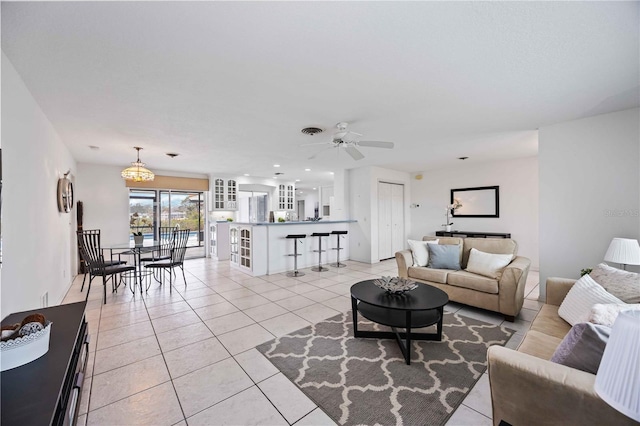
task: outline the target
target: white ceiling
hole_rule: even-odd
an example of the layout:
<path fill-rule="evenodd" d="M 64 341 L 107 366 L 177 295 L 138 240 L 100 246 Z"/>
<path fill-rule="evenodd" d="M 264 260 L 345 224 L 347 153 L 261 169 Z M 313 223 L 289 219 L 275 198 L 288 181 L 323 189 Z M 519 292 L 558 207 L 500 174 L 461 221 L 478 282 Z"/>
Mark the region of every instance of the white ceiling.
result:
<path fill-rule="evenodd" d="M 2 48 L 78 162 L 126 165 L 135 159 L 134 145 L 145 147 L 140 156 L 149 168 L 199 173 L 223 173 L 271 176 L 277 163 L 287 179 L 302 178 L 301 187 L 332 179 L 329 170 L 375 165 L 406 171 L 420 171 L 452 165 L 458 156 L 469 156 L 467 163 L 537 154 L 537 128 L 548 124 L 639 106 L 639 2 L 72 2 L 2 3 Z M 368 140 L 395 141 L 394 151 L 362 147 L 366 159 L 356 162 L 343 152 L 329 151 L 307 160 L 322 147 L 298 145 L 330 139 L 329 132 L 311 137 L 300 134 L 301 128 L 314 124 L 329 131 L 338 121 L 347 121 Z M 175 160 L 164 156 L 165 152 L 181 153 Z"/>

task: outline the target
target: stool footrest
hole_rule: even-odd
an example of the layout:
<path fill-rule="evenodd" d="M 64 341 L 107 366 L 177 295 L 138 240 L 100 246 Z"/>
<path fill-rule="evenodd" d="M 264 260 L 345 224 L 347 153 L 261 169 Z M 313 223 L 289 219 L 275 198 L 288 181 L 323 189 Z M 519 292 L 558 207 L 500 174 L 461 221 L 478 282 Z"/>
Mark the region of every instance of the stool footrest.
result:
<path fill-rule="evenodd" d="M 323 253 L 327 251 L 325 250 L 313 250 L 313 252 L 319 253 Z"/>

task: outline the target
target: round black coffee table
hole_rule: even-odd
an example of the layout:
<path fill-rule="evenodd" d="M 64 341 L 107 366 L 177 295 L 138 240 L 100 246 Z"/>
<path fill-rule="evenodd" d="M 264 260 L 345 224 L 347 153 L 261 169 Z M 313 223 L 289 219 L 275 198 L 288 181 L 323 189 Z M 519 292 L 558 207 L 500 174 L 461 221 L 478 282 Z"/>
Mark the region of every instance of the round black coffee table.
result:
<path fill-rule="evenodd" d="M 435 287 L 420 283 L 416 289 L 399 294 L 391 294 L 376 286 L 371 279 L 354 284 L 351 288 L 352 307 L 354 336 L 368 338 L 396 338 L 408 366 L 411 362 L 411 339 L 441 341 L 442 333 L 443 307 L 449 302 L 448 295 L 443 291 Z M 357 327 L 357 317 L 358 311 L 364 317 L 376 323 L 392 327 L 392 332 L 380 331 L 360 331 Z M 410 329 L 430 326 L 436 323 L 436 333 L 412 333 Z M 406 332 L 399 332 L 396 328 L 405 328 Z"/>

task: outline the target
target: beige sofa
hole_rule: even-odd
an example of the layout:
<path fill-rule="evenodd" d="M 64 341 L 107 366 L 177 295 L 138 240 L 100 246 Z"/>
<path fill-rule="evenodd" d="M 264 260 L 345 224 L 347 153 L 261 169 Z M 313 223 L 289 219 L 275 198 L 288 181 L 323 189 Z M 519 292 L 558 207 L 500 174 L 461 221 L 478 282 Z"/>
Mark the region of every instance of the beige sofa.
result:
<path fill-rule="evenodd" d="M 398 267 L 398 275 L 419 282 L 425 283 L 444 290 L 452 301 L 502 313 L 508 321 L 513 321 L 523 306 L 525 285 L 530 266 L 530 259 L 517 255 L 517 243 L 511 239 L 468 238 L 444 237 L 423 237 L 423 242 L 438 239 L 440 244 L 449 245 L 461 245 L 460 262 L 462 269 L 466 267 L 470 251 L 473 247 L 484 252 L 496 254 L 511 254 L 515 257 L 504 270 L 498 280 L 461 270 L 457 271 L 424 267 L 413 267 L 413 259 L 410 249 L 395 253 Z"/>
<path fill-rule="evenodd" d="M 503 421 L 515 426 L 528 424 L 547 425 L 637 425 L 639 424 L 609 406 L 594 391 L 595 375 L 549 361 L 558 345 L 572 327 L 558 316 L 558 309 L 575 280 L 550 277 L 547 281 L 547 293 L 546 302 L 536 317 L 517 351 L 500 346 L 491 346 L 488 351 L 488 364 L 494 426 Z"/>

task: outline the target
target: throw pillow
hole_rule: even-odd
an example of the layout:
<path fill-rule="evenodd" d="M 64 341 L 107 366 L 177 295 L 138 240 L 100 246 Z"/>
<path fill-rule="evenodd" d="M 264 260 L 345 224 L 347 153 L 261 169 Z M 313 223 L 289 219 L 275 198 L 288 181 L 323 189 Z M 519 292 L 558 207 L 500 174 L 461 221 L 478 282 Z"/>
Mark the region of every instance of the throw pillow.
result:
<path fill-rule="evenodd" d="M 601 263 L 594 268 L 590 274 L 591 278 L 607 290 L 607 291 L 626 303 L 640 303 L 640 274 L 615 268 L 603 263 Z"/>
<path fill-rule="evenodd" d="M 610 327 L 588 323 L 577 323 L 572 328 L 562 341 L 552 356 L 551 361 L 560 364 L 594 374 L 596 374 L 606 345 L 610 335 L 611 329 Z"/>
<path fill-rule="evenodd" d="M 421 266 L 427 266 L 429 257 L 429 253 L 427 248 L 427 244 L 438 244 L 439 238 L 434 240 L 426 241 L 408 240 L 408 244 L 412 254 L 414 267 Z"/>
<path fill-rule="evenodd" d="M 640 310 L 640 304 L 595 304 L 592 308 L 587 322 L 612 327 L 616 319 L 620 312 L 630 310 Z"/>
<path fill-rule="evenodd" d="M 496 279 L 500 277 L 503 269 L 510 263 L 513 258 L 513 254 L 495 254 L 483 252 L 476 249 L 472 248 L 470 252 L 469 259 L 467 265 L 466 271 Z"/>
<path fill-rule="evenodd" d="M 430 268 L 441 269 L 460 270 L 460 250 L 458 245 L 440 245 L 428 244 L 429 256 L 429 263 L 428 265 Z"/>
<path fill-rule="evenodd" d="M 572 326 L 578 323 L 587 321 L 593 305 L 600 303 L 601 304 L 620 304 L 624 303 L 609 293 L 588 275 L 584 275 L 573 285 L 560 306 L 557 314 Z"/>

